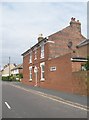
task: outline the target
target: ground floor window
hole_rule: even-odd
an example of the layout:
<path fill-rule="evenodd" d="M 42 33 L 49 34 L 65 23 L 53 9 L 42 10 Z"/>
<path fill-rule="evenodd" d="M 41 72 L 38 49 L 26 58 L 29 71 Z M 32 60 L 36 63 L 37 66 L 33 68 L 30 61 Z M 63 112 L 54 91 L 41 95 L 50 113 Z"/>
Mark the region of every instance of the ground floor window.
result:
<path fill-rule="evenodd" d="M 45 80 L 44 71 L 45 73 L 44 66 L 45 68 L 45 63 L 44 62 L 40 64 L 41 70 L 41 80 Z"/>
<path fill-rule="evenodd" d="M 29 80 L 32 81 L 32 66 L 30 66 L 29 69 Z"/>

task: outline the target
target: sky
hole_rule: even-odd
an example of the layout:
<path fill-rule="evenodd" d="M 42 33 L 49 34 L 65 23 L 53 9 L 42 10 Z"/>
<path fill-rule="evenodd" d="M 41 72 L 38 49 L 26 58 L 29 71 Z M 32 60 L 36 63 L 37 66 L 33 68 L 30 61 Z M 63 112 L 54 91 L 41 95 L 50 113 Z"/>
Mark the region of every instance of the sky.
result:
<path fill-rule="evenodd" d="M 37 43 L 37 38 L 40 33 L 42 33 L 44 37 L 46 37 L 56 32 L 61 30 L 69 25 L 71 17 L 75 17 L 77 19 L 81 22 L 81 27 L 82 33 L 86 38 L 87 36 L 87 2 L 1 2 L 0 5 L 0 45 L 1 43 L 0 52 L 0 66 L 2 66 L 8 63 L 9 61 L 9 55 L 11 59 L 10 60 L 11 63 L 21 64 L 23 61 L 21 54 Z"/>

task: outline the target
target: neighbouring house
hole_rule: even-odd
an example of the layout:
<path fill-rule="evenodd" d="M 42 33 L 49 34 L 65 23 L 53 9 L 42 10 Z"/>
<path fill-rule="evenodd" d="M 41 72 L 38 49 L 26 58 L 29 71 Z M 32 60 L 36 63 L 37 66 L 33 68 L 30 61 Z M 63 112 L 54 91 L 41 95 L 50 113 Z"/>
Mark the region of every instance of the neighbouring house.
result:
<path fill-rule="evenodd" d="M 11 69 L 14 81 L 15 80 L 20 80 L 21 81 L 23 77 L 23 65 L 21 64 L 17 65 L 16 64 L 16 68 L 15 66 L 13 69 Z"/>
<path fill-rule="evenodd" d="M 74 71 L 87 70 L 84 68 L 84 64 L 87 62 L 87 58 L 89 55 L 89 39 L 84 39 L 83 41 L 76 45 L 77 50 L 76 51 L 76 57 L 75 57 L 71 59 L 72 61 L 72 69 L 73 67 L 72 71 L 74 72 Z"/>
<path fill-rule="evenodd" d="M 6 66 L 5 64 L 1 72 L 2 76 L 2 77 L 6 77 L 11 75 L 12 73 L 11 69 L 12 69 L 17 66 L 15 64 L 11 64 L 9 65 L 8 63 Z"/>
<path fill-rule="evenodd" d="M 75 91 L 72 79 L 72 73 L 74 68 L 75 70 L 76 65 L 74 66 L 71 65 L 75 64 L 73 60 L 77 57 L 78 49 L 76 46 L 84 40 L 86 39 L 81 33 L 81 24 L 79 21 L 72 17 L 70 22 L 69 26 L 68 26 L 62 30 L 55 33 L 44 38 L 42 35 L 42 33 L 38 38 L 38 42 L 33 46 L 22 54 L 23 58 L 23 78 L 22 82 L 29 85 L 42 87 L 50 89 L 60 90 L 61 91 L 72 92 L 74 93 Z"/>
<path fill-rule="evenodd" d="M 20 65 L 16 65 L 12 70 L 11 68 L 12 75 L 23 74 L 23 65 L 22 64 L 18 64 Z"/>
<path fill-rule="evenodd" d="M 79 57 L 83 57 L 87 58 L 88 55 L 89 57 L 89 39 L 86 39 L 81 42 L 76 46 L 78 50 L 77 54 Z"/>

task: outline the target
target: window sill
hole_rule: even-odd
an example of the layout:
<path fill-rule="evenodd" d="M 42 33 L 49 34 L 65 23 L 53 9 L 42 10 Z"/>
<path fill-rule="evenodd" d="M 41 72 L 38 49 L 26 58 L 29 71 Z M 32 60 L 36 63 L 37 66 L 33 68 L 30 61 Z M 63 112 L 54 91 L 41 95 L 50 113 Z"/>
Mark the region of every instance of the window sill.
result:
<path fill-rule="evenodd" d="M 29 82 L 32 82 L 32 79 L 30 79 Z"/>
<path fill-rule="evenodd" d="M 44 59 L 44 57 L 39 58 L 42 59 Z"/>
<path fill-rule="evenodd" d="M 40 81 L 45 81 L 45 79 L 40 79 Z"/>

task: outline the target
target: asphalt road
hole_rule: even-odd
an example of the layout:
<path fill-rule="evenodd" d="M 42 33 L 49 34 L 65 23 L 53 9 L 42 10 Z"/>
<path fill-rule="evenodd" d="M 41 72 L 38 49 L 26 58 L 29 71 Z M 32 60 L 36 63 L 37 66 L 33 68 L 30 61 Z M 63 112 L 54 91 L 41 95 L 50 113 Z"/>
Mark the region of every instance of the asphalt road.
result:
<path fill-rule="evenodd" d="M 4 82 L 2 84 L 2 118 L 87 118 L 87 112 L 86 110 L 71 106 L 67 104 L 65 104 L 61 102 L 59 102 L 51 98 L 42 96 L 43 95 L 35 94 L 34 90 L 33 92 L 27 91 L 23 89 L 21 89 L 17 87 L 12 86 L 11 84 L 9 85 L 8 83 Z"/>

